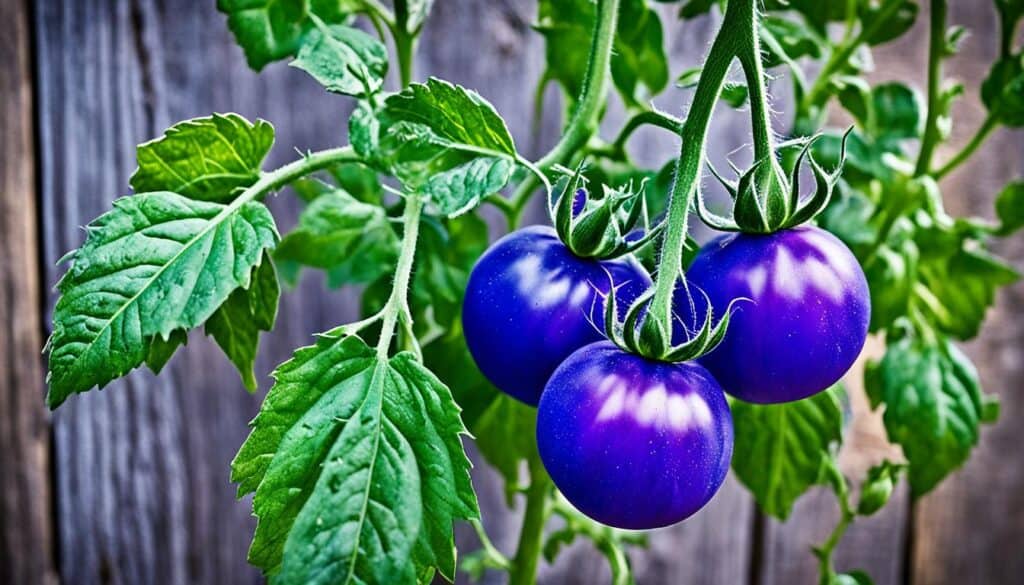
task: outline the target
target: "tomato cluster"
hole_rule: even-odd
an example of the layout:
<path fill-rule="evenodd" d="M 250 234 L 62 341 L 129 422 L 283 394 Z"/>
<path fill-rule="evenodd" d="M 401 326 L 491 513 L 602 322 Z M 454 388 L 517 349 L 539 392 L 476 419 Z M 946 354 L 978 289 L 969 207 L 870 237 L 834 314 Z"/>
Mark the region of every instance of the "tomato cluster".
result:
<path fill-rule="evenodd" d="M 733 446 L 732 418 L 725 394 L 749 402 L 776 403 L 802 399 L 833 385 L 852 366 L 866 338 L 870 313 L 868 285 L 860 266 L 842 242 L 818 227 L 802 226 L 767 234 L 731 234 L 712 240 L 701 249 L 685 274 L 687 285 L 676 288 L 674 343 L 688 340 L 704 320 L 710 304 L 712 315 L 721 315 L 738 298 L 723 341 L 715 349 L 693 361 L 674 363 L 634 354 L 604 339 L 602 310 L 612 294 L 621 313 L 651 288 L 651 279 L 641 265 L 628 255 L 611 261 L 574 256 L 550 227 L 531 227 L 511 233 L 494 244 L 478 261 L 469 279 L 463 315 L 467 345 L 480 369 L 499 390 L 538 408 L 536 438 L 541 459 L 557 487 L 581 512 L 608 525 L 632 530 L 671 525 L 688 517 L 708 503 L 726 478 Z"/>

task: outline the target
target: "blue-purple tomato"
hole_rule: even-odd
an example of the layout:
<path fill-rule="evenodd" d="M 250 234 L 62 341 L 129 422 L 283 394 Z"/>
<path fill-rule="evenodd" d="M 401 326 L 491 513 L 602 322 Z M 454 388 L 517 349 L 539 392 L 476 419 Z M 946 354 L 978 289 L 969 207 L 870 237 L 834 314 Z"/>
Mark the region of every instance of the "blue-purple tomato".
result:
<path fill-rule="evenodd" d="M 736 304 L 723 343 L 699 360 L 730 395 L 753 403 L 778 403 L 798 400 L 820 392 L 838 381 L 854 363 L 865 343 L 870 317 L 870 295 L 864 272 L 849 249 L 833 235 L 815 226 L 802 226 L 766 235 L 732 234 L 716 238 L 702 247 L 686 273 L 696 311 L 692 311 L 681 286 L 675 291 L 675 310 L 681 322 L 692 326 L 694 313 L 703 320 L 707 305 L 697 288 L 706 293 L 718 319 L 734 298 L 750 299 Z M 686 335 L 677 322 L 676 342 Z"/>
<path fill-rule="evenodd" d="M 549 380 L 538 407 L 537 444 L 542 462 L 557 487 L 578 510 L 603 524 L 626 529 L 650 529 L 674 524 L 691 516 L 711 500 L 727 475 L 733 446 L 733 427 L 729 406 L 721 388 L 706 369 L 695 362 L 672 363 L 649 360 L 622 350 L 608 340 L 582 347 L 562 363 Z"/>
<path fill-rule="evenodd" d="M 601 261 L 577 257 L 561 242 L 552 227 L 532 226 L 508 234 L 486 251 L 474 266 L 468 281 L 463 309 L 464 334 L 469 350 L 482 373 L 500 390 L 528 404 L 536 405 L 548 379 L 557 366 L 576 349 L 603 338 L 604 302 L 602 297 L 611 291 L 613 282 L 617 288 L 616 299 L 622 312 L 651 285 L 650 277 L 637 261 L 629 257 Z"/>

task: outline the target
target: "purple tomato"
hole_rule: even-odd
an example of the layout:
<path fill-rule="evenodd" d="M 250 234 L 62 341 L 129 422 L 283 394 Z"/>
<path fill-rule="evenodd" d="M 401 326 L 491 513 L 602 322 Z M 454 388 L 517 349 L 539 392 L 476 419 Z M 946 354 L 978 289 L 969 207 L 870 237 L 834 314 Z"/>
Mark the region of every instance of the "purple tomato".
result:
<path fill-rule="evenodd" d="M 623 311 L 650 286 L 651 280 L 640 264 L 631 258 L 599 261 L 577 257 L 559 240 L 554 229 L 542 226 L 533 226 L 510 233 L 498 241 L 478 260 L 469 277 L 463 309 L 464 335 L 471 354 L 483 374 L 499 389 L 528 404 L 536 405 L 548 379 L 557 366 L 576 349 L 603 338 L 603 300 L 598 293 L 607 294 L 614 283 L 617 288 L 616 298 Z"/>
<path fill-rule="evenodd" d="M 838 381 L 853 364 L 865 343 L 870 317 L 870 295 L 865 275 L 851 251 L 833 235 L 817 227 L 803 226 L 765 235 L 732 234 L 716 238 L 701 248 L 686 274 L 695 303 L 693 312 L 681 287 L 675 292 L 675 311 L 684 325 L 692 326 L 694 312 L 702 320 L 707 305 L 697 288 L 704 290 L 711 302 L 715 315 L 721 316 L 732 299 L 744 297 L 752 301 L 737 303 L 723 343 L 699 360 L 729 394 L 752 403 L 778 403 L 798 400 L 820 392 Z M 685 335 L 678 323 L 674 341 L 679 342 Z"/>
<path fill-rule="evenodd" d="M 578 349 L 553 373 L 538 405 L 537 442 L 542 462 L 558 488 L 575 507 L 588 516 L 604 524 L 624 529 L 650 529 L 674 524 L 694 514 L 714 496 L 728 472 L 733 444 L 732 417 L 723 391 L 706 369 L 694 362 L 673 363 L 653 361 L 624 351 L 607 340 Z"/>

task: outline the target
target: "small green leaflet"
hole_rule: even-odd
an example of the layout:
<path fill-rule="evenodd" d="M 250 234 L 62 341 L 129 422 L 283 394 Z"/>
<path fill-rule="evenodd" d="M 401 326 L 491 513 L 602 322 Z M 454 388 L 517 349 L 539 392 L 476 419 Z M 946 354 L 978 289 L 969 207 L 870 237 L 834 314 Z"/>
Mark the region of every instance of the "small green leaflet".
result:
<path fill-rule="evenodd" d="M 883 419 L 889 440 L 900 445 L 909 463 L 908 473 L 912 494 L 916 497 L 929 492 L 948 474 L 964 463 L 979 437 L 979 422 L 992 422 L 997 414 L 996 401 L 983 396 L 974 366 L 949 339 L 939 337 L 934 344 L 923 342 L 908 333 L 896 331 L 889 335 L 887 352 L 881 360 L 868 362 L 865 372 L 865 385 L 873 408 L 885 405 Z"/>
<path fill-rule="evenodd" d="M 248 558 L 281 585 L 355 583 L 390 585 L 412 584 L 433 568 L 452 581 L 455 568 L 453 521 L 480 517 L 460 436 L 467 433 L 449 390 L 407 352 L 384 361 L 358 337 L 321 337 L 315 345 L 303 348 L 273 373 L 276 381 L 252 425 L 253 430 L 232 464 L 232 480 L 239 483 L 239 496 L 254 491 L 253 508 L 259 522 Z"/>
<path fill-rule="evenodd" d="M 260 70 L 268 63 L 294 55 L 302 44 L 304 35 L 313 25 L 311 14 L 330 24 L 343 24 L 355 13 L 364 8 L 362 0 L 217 0 L 217 9 L 228 16 L 228 25 L 245 54 L 250 68 Z"/>
<path fill-rule="evenodd" d="M 510 179 L 518 158 L 513 140 L 503 120 L 489 103 L 475 92 L 432 77 L 424 84 L 413 84 L 401 92 L 389 96 L 380 111 L 359 110 L 351 119 L 350 138 L 357 152 L 385 171 L 393 173 L 409 191 L 421 194 L 445 215 L 454 216 L 475 207 L 482 198 L 503 188 Z"/>
<path fill-rule="evenodd" d="M 863 516 L 871 516 L 887 504 L 901 475 L 905 469 L 905 465 L 895 464 L 887 460 L 869 469 L 867 477 L 861 488 L 861 492 L 857 506 L 857 514 Z"/>
<path fill-rule="evenodd" d="M 265 252 L 260 264 L 255 270 L 251 285 L 247 289 L 237 288 L 205 324 L 206 333 L 213 337 L 239 371 L 245 386 L 251 392 L 256 390 L 258 386 L 255 376 L 254 367 L 258 345 L 258 336 L 261 331 L 271 331 L 276 319 L 280 290 L 277 277 L 273 263 Z"/>
<path fill-rule="evenodd" d="M 49 406 L 54 409 L 72 394 L 103 386 L 150 359 L 153 339 L 168 340 L 177 330 L 194 328 L 206 321 L 238 288 L 249 288 L 253 270 L 260 262 L 264 250 L 274 247 L 278 237 L 271 214 L 263 204 L 249 201 L 228 205 L 192 200 L 171 192 L 152 192 L 118 199 L 111 210 L 90 224 L 86 244 L 66 257 L 72 265 L 56 287 L 61 294 L 55 308 L 53 333 L 49 341 Z M 157 364 L 167 360 L 156 354 Z"/>
<path fill-rule="evenodd" d="M 275 252 L 275 259 L 280 262 L 287 282 L 296 283 L 299 265 L 326 269 L 330 286 L 335 287 L 346 284 L 370 282 L 391 272 L 397 258 L 399 242 L 382 207 L 359 201 L 341 189 L 332 188 L 313 199 L 300 216 L 298 226 L 284 237 Z"/>
<path fill-rule="evenodd" d="M 274 131 L 270 124 L 262 120 L 251 123 L 237 114 L 227 113 L 192 119 L 175 124 L 165 132 L 164 136 L 138 146 L 137 153 L 138 168 L 131 177 L 130 183 L 135 192 L 171 191 L 192 199 L 225 203 L 233 199 L 239 188 L 249 186 L 258 179 L 262 163 L 274 143 Z"/>
<path fill-rule="evenodd" d="M 759 405 L 733 400 L 731 406 L 736 433 L 732 467 L 740 481 L 749 489 L 764 512 L 781 520 L 787 519 L 795 501 L 812 486 L 821 482 L 824 465 L 833 455 L 833 448 L 841 442 L 842 416 L 838 395 L 838 386 L 814 396 L 787 404 Z"/>
<path fill-rule="evenodd" d="M 358 29 L 339 25 L 326 25 L 318 19 L 314 19 L 318 27 L 311 30 L 291 65 L 307 72 L 331 92 L 357 96 L 377 91 L 381 86 L 388 67 L 387 49 L 381 42 Z"/>

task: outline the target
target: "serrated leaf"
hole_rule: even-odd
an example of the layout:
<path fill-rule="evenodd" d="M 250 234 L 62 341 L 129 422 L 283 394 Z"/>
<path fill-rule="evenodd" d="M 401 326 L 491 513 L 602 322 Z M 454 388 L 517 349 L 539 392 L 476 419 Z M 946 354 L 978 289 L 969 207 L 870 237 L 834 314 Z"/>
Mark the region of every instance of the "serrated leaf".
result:
<path fill-rule="evenodd" d="M 287 267 L 288 281 L 294 284 L 298 265 L 323 269 L 328 272 L 328 284 L 333 287 L 354 283 L 370 282 L 391 272 L 398 255 L 399 241 L 382 207 L 359 201 L 343 190 L 331 188 L 313 199 L 300 215 L 297 227 L 285 235 L 275 252 L 275 258 Z"/>
<path fill-rule="evenodd" d="M 999 232 L 1004 235 L 1009 235 L 1024 226 L 1024 181 L 1018 180 L 1007 184 L 999 194 L 995 204 L 996 212 L 1000 222 Z"/>
<path fill-rule="evenodd" d="M 138 167 L 129 181 L 135 192 L 171 191 L 192 199 L 207 201 L 228 202 L 237 196 L 239 188 L 249 186 L 258 179 L 262 163 L 274 143 L 274 130 L 270 124 L 262 120 L 251 123 L 238 114 L 228 113 L 192 119 L 178 123 L 168 129 L 162 137 L 139 145 L 137 151 Z"/>
<path fill-rule="evenodd" d="M 909 463 L 908 473 L 912 494 L 918 497 L 930 491 L 946 476 L 965 461 L 979 438 L 979 424 L 983 411 L 983 400 L 979 381 L 973 365 L 947 338 L 940 338 L 933 344 L 922 341 L 909 334 L 890 340 L 883 359 L 868 361 L 865 372 L 865 385 L 873 408 L 885 405 L 883 419 L 889 440 L 900 445 Z"/>
<path fill-rule="evenodd" d="M 251 201 L 226 205 L 193 200 L 174 193 L 154 191 L 116 200 L 113 209 L 90 224 L 85 244 L 67 257 L 71 265 L 56 287 L 61 294 L 54 310 L 54 328 L 49 343 L 49 392 L 46 400 L 52 409 L 72 394 L 103 386 L 142 364 L 149 356 L 154 338 L 166 340 L 177 330 L 194 328 L 206 321 L 238 287 L 248 288 L 253 267 L 257 265 L 264 250 L 275 245 L 278 238 L 271 214 L 263 204 Z"/>
<path fill-rule="evenodd" d="M 731 405 L 736 434 L 732 466 L 738 478 L 751 492 L 762 510 L 766 513 L 782 520 L 788 516 L 796 499 L 821 480 L 823 467 L 832 456 L 832 448 L 841 441 L 842 413 L 836 391 L 832 389 L 796 402 L 771 405 L 757 405 L 734 400 Z"/>
<path fill-rule="evenodd" d="M 239 483 L 239 494 L 255 491 L 253 507 L 259 523 L 248 558 L 281 584 L 354 583 L 410 585 L 435 568 L 452 580 L 455 567 L 453 521 L 480 516 L 460 438 L 466 432 L 448 388 L 406 352 L 384 361 L 358 337 L 322 338 L 313 346 L 303 348 L 273 373 L 276 381 L 253 424 L 253 430 L 232 464 L 232 480 Z"/>
<path fill-rule="evenodd" d="M 413 84 L 401 92 L 388 97 L 379 112 L 360 111 L 352 120 L 351 138 L 356 150 L 399 178 L 408 192 L 421 194 L 445 215 L 457 215 L 477 205 L 482 198 L 501 189 L 511 177 L 517 158 L 514 142 L 504 122 L 492 106 L 477 93 L 432 77 L 424 84 Z"/>
<path fill-rule="evenodd" d="M 258 71 L 271 62 L 292 56 L 300 49 L 305 33 L 313 27 L 311 14 L 330 24 L 343 24 L 356 12 L 363 8 L 362 0 L 217 0 L 217 10 L 227 15 L 228 26 L 246 55 L 249 66 Z"/>
<path fill-rule="evenodd" d="M 321 25 L 309 32 L 296 57 L 290 64 L 307 72 L 329 91 L 342 94 L 357 96 L 376 91 L 381 87 L 388 68 L 387 49 L 380 41 L 355 28 L 339 25 Z"/>
<path fill-rule="evenodd" d="M 274 264 L 265 252 L 259 265 L 254 271 L 250 287 L 236 289 L 205 324 L 206 334 L 212 336 L 238 370 L 244 385 L 251 392 L 258 388 L 254 368 L 258 347 L 258 338 L 261 331 L 271 331 L 276 319 L 280 290 Z"/>

